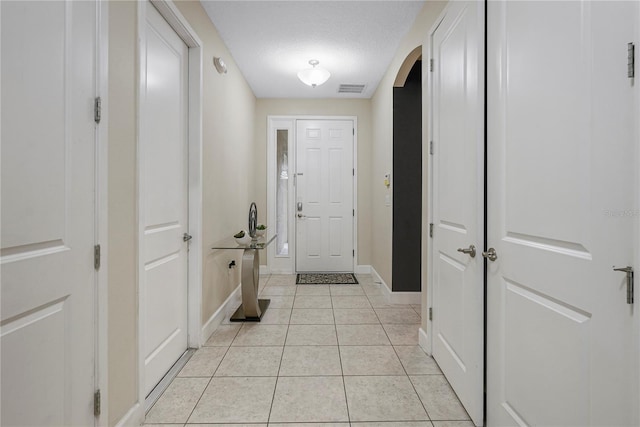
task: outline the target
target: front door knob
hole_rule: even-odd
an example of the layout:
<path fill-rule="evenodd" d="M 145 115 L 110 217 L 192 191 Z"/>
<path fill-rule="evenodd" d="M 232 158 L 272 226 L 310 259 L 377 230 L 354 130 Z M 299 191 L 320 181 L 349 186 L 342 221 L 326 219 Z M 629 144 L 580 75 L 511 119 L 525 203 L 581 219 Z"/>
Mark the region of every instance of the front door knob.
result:
<path fill-rule="evenodd" d="M 482 252 L 482 256 L 490 260 L 491 261 L 496 261 L 498 258 L 497 254 L 494 248 L 489 248 L 486 252 Z"/>

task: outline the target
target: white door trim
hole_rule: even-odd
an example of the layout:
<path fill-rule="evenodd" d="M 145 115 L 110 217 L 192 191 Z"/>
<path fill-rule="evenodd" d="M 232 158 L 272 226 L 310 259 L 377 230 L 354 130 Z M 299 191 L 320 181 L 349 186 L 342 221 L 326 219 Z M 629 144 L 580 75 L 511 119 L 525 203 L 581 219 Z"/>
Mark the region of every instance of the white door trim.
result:
<path fill-rule="evenodd" d="M 636 383 L 636 388 L 634 391 L 639 398 L 635 408 L 634 419 L 640 419 L 640 357 L 635 367 Z M 636 269 L 640 268 L 640 221 L 636 220 L 635 223 L 636 224 L 634 232 L 636 237 L 635 244 L 635 255 L 634 259 Z M 640 217 L 640 169 L 636 167 L 636 175 L 635 179 L 636 185 L 636 192 L 634 201 L 635 215 Z M 635 49 L 637 54 L 640 44 L 640 7 L 636 7 L 636 20 Z M 636 119 L 636 136 L 636 165 L 640 165 L 640 129 L 640 121 Z M 640 354 L 640 316 L 636 316 L 635 323 L 636 354 Z M 640 112 L 640 91 L 635 90 L 635 118 Z M 640 72 L 640 68 L 636 60 L 635 71 L 636 73 Z"/>
<path fill-rule="evenodd" d="M 292 139 L 290 139 L 289 156 L 289 164 L 294 166 L 291 170 L 296 171 L 295 156 L 296 141 L 295 136 L 297 120 L 352 120 L 354 129 L 353 148 L 353 166 L 354 170 L 353 189 L 353 208 L 356 212 L 353 224 L 353 246 L 354 250 L 353 271 L 355 271 L 359 257 L 358 248 L 358 182 L 358 116 L 297 115 L 267 115 L 267 122 L 267 193 L 267 224 L 275 230 L 275 179 L 273 179 L 276 170 L 275 157 L 276 142 L 273 136 L 273 130 L 286 128 L 282 126 L 273 127 L 277 123 L 283 124 L 287 122 L 291 124 Z M 291 198 L 289 209 L 291 220 L 289 224 L 289 236 L 294 237 L 289 241 L 290 271 L 275 271 L 279 273 L 295 273 L 295 221 L 293 216 L 295 204 L 295 198 Z M 272 261 L 275 257 L 274 245 L 270 245 L 268 252 L 269 271 L 273 265 Z"/>
<path fill-rule="evenodd" d="M 95 189 L 96 193 L 95 202 L 95 242 L 101 246 L 101 268 L 96 272 L 95 313 L 96 320 L 95 355 L 95 388 L 101 391 L 101 413 L 96 419 L 96 426 L 108 426 L 108 370 L 109 366 L 108 359 L 108 231 L 108 83 L 109 79 L 108 74 L 109 27 L 108 22 L 108 1 L 97 0 L 97 33 L 96 78 L 96 93 L 101 99 L 101 117 L 100 124 L 96 126 L 96 176 Z"/>
<path fill-rule="evenodd" d="M 424 235 L 427 241 L 427 254 L 426 258 L 427 266 L 427 284 L 426 288 L 427 298 L 427 307 L 423 307 L 423 312 L 428 313 L 433 304 L 433 285 L 434 281 L 433 270 L 433 261 L 431 254 L 433 251 L 433 240 L 430 236 L 430 225 L 434 223 L 433 198 L 433 157 L 428 146 L 423 151 L 423 163 L 426 167 L 426 174 L 428 177 L 428 185 L 423 187 L 423 200 L 427 200 L 423 205 L 423 212 L 427 212 L 426 221 L 423 225 Z M 425 91 L 428 102 L 427 126 L 428 132 L 428 140 L 431 141 L 433 137 L 433 76 L 427 65 L 423 69 L 423 81 L 428 82 L 423 87 L 423 96 Z M 429 31 L 428 35 L 423 46 L 423 52 L 426 45 L 427 60 L 433 57 L 433 50 L 432 41 L 433 35 L 442 22 L 447 13 L 444 9 Z M 421 341 L 423 348 L 428 355 L 432 356 L 433 342 L 433 330 L 432 323 L 427 314 L 426 321 L 426 340 Z M 428 159 L 424 159 L 425 155 Z"/>
<path fill-rule="evenodd" d="M 189 234 L 193 237 L 189 246 L 188 267 L 188 348 L 199 348 L 201 329 L 202 265 L 202 129 L 203 43 L 182 14 L 171 0 L 150 0 L 153 5 L 189 48 L 189 84 L 188 148 L 189 164 L 188 187 L 189 221 Z M 139 201 L 142 197 L 140 183 L 141 175 L 140 138 L 141 96 L 145 57 L 143 48 L 146 44 L 146 35 L 145 31 L 148 2 L 139 0 L 137 29 L 139 50 L 138 63 L 139 74 L 138 78 L 137 123 L 137 189 L 136 193 L 138 218 L 137 231 L 138 252 L 137 257 L 138 274 L 137 280 L 138 298 L 138 391 L 137 414 L 132 419 L 141 423 L 144 419 L 145 396 L 144 389 L 144 353 L 141 333 L 144 329 L 144 319 L 140 315 L 143 304 L 140 291 L 143 267 L 139 251 L 143 228 Z"/>

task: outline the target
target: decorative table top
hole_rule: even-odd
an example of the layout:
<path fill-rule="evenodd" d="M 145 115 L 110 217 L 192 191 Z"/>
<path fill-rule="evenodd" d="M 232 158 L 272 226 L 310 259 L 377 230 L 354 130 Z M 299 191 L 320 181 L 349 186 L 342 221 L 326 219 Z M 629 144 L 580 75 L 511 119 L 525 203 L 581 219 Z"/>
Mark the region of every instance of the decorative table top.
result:
<path fill-rule="evenodd" d="M 254 249 L 261 250 L 266 248 L 271 242 L 275 240 L 277 234 L 275 234 L 258 237 L 249 243 L 244 245 L 240 244 L 232 237 L 227 238 L 220 241 L 213 245 L 212 249 Z"/>

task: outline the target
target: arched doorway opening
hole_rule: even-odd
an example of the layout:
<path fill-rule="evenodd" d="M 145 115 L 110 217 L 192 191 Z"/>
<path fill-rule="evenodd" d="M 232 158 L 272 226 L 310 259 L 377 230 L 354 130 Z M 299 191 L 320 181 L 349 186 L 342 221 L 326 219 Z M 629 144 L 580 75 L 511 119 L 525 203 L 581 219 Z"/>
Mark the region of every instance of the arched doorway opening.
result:
<path fill-rule="evenodd" d="M 422 172 L 422 49 L 420 45 L 410 53 L 403 63 L 394 82 L 393 95 L 393 210 L 392 266 L 392 292 L 421 292 L 421 284 Z"/>

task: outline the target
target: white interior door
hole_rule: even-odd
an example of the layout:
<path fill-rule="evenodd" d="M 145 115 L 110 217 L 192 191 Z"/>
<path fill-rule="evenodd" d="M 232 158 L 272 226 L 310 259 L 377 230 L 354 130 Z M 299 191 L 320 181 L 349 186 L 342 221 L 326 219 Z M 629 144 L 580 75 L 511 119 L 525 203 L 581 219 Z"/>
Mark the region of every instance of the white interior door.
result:
<path fill-rule="evenodd" d="M 432 219 L 434 226 L 431 256 L 432 274 L 432 347 L 433 355 L 472 419 L 479 426 L 483 421 L 483 339 L 484 335 L 483 306 L 484 291 L 482 250 L 483 246 L 484 165 L 483 44 L 484 9 L 481 2 L 450 2 L 442 21 L 431 37 L 431 50 L 434 64 L 432 74 L 432 138 L 434 146 L 432 165 Z M 462 253 L 462 248 L 472 253 Z"/>
<path fill-rule="evenodd" d="M 353 272 L 354 252 L 353 224 L 354 220 L 353 190 L 354 172 L 353 152 L 354 140 L 354 125 L 352 120 L 297 120 L 296 147 L 296 271 L 301 272 Z"/>
<path fill-rule="evenodd" d="M 1 425 L 14 426 L 93 425 L 95 315 L 94 302 L 96 277 L 93 258 L 95 222 L 95 153 L 96 131 L 93 111 L 96 83 L 96 3 L 69 1 L 42 2 L 2 1 L 0 5 L 1 23 L 1 138 L 2 142 L 1 179 L 2 184 L 1 261 Z"/>
<path fill-rule="evenodd" d="M 488 246 L 495 248 L 498 259 L 488 263 L 488 374 L 487 420 L 489 425 L 612 425 L 638 425 L 638 357 L 632 325 L 637 319 L 633 304 L 627 304 L 625 276 L 612 267 L 633 266 L 635 216 L 627 214 L 635 202 L 638 145 L 634 138 L 639 113 L 634 110 L 634 93 L 639 89 L 627 75 L 627 43 L 634 41 L 638 2 L 508 2 L 488 3 Z"/>
<path fill-rule="evenodd" d="M 143 319 L 142 338 L 144 347 L 145 379 L 145 394 L 149 393 L 187 348 L 187 278 L 188 244 L 183 241 L 183 235 L 188 232 L 188 151 L 187 145 L 188 123 L 188 48 L 152 5 L 148 5 L 142 79 L 140 159 L 141 187 L 140 213 L 143 233 L 140 247 L 142 263 L 141 280 L 141 315 Z"/>

